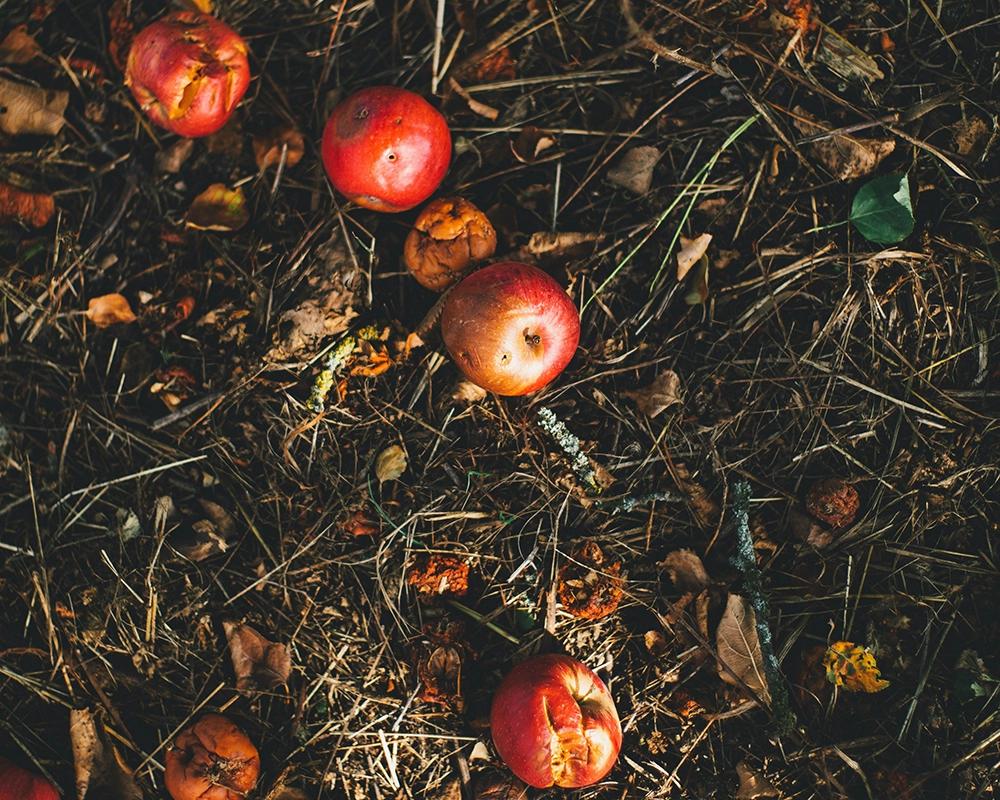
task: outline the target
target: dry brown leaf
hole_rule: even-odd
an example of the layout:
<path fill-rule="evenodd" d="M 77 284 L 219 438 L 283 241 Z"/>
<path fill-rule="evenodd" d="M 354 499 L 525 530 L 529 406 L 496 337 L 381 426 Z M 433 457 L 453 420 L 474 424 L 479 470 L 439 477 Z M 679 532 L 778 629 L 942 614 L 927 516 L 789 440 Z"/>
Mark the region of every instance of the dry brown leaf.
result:
<path fill-rule="evenodd" d="M 673 370 L 666 370 L 656 376 L 651 384 L 641 389 L 632 391 L 624 391 L 623 395 L 634 400 L 640 411 L 651 418 L 654 418 L 671 406 L 681 402 L 680 391 L 680 377 Z"/>
<path fill-rule="evenodd" d="M 472 112 L 492 121 L 496 120 L 500 114 L 499 110 L 477 100 L 454 78 L 449 78 L 449 85 L 452 90 L 466 101 L 469 108 Z"/>
<path fill-rule="evenodd" d="M 579 257 L 593 251 L 595 243 L 603 237 L 599 233 L 579 232 L 535 232 L 531 236 L 525 249 L 527 255 L 539 258 L 554 258 Z"/>
<path fill-rule="evenodd" d="M 206 151 L 211 155 L 227 159 L 232 162 L 238 161 L 242 155 L 245 143 L 240 116 L 233 115 L 221 129 L 207 136 L 203 140 Z"/>
<path fill-rule="evenodd" d="M 380 483 L 395 480 L 402 476 L 407 467 L 407 458 L 405 450 L 397 443 L 384 449 L 378 456 L 375 463 L 375 471 Z"/>
<path fill-rule="evenodd" d="M 309 800 L 309 796 L 302 790 L 285 785 L 283 781 L 279 781 L 275 785 L 263 800 Z"/>
<path fill-rule="evenodd" d="M 29 134 L 53 136 L 59 132 L 65 122 L 64 113 L 69 101 L 69 93 L 61 90 L 50 90 L 23 84 L 0 78 L 0 132 L 13 136 L 21 134 Z"/>
<path fill-rule="evenodd" d="M 173 174 L 178 173 L 185 162 L 193 152 L 195 141 L 189 138 L 179 138 L 163 150 L 157 153 L 155 157 L 155 164 L 158 172 Z"/>
<path fill-rule="evenodd" d="M 689 305 L 696 305 L 705 303 L 709 295 L 709 268 L 708 259 L 702 259 L 697 262 L 697 267 L 691 282 L 691 289 L 685 297 L 685 302 Z"/>
<path fill-rule="evenodd" d="M 607 179 L 612 184 L 625 189 L 637 195 L 645 195 L 651 190 L 654 168 L 662 157 L 662 152 L 654 146 L 638 146 L 627 150 L 619 161 L 607 171 Z"/>
<path fill-rule="evenodd" d="M 55 208 L 54 197 L 50 194 L 24 191 L 6 182 L 0 182 L 0 222 L 16 220 L 33 227 L 40 228 L 46 225 L 54 214 Z"/>
<path fill-rule="evenodd" d="M 12 29 L 0 44 L 0 64 L 13 64 L 18 65 L 28 63 L 41 53 L 41 49 L 34 37 L 27 33 L 27 26 L 23 24 Z"/>
<path fill-rule="evenodd" d="M 304 154 L 304 138 L 301 132 L 291 124 L 285 124 L 271 130 L 265 134 L 261 134 L 253 136 L 253 147 L 256 164 L 262 171 L 279 164 L 284 154 L 285 166 L 292 167 L 300 162 Z"/>
<path fill-rule="evenodd" d="M 90 709 L 70 709 L 69 728 L 74 764 L 77 800 L 141 800 L 143 794 L 107 733 L 103 724 Z"/>
<path fill-rule="evenodd" d="M 721 515 L 721 511 L 718 505 L 703 485 L 691 478 L 691 474 L 685 464 L 677 463 L 674 468 L 677 485 L 687 496 L 691 510 L 697 521 L 704 528 L 710 528 L 716 525 Z"/>
<path fill-rule="evenodd" d="M 270 641 L 249 625 L 223 621 L 223 627 L 228 642 L 234 671 L 237 680 L 236 689 L 247 696 L 255 690 L 270 690 L 287 683 L 291 672 L 291 657 L 286 645 Z"/>
<path fill-rule="evenodd" d="M 689 549 L 681 549 L 669 553 L 660 565 L 665 569 L 676 589 L 684 593 L 698 594 L 710 586 L 711 580 L 700 557 Z"/>
<path fill-rule="evenodd" d="M 242 228 L 249 220 L 249 213 L 246 207 L 246 201 L 242 188 L 230 189 L 224 184 L 217 183 L 211 185 L 195 198 L 187 213 L 185 223 L 187 227 L 200 230 L 231 232 Z"/>
<path fill-rule="evenodd" d="M 982 117 L 974 116 L 966 120 L 962 120 L 955 124 L 952 132 L 956 151 L 960 155 L 969 157 L 979 153 L 981 144 L 986 140 L 989 130 L 987 123 Z"/>
<path fill-rule="evenodd" d="M 758 636 L 754 611 L 746 599 L 736 594 L 730 594 L 716 633 L 716 645 L 719 658 L 722 663 L 718 667 L 719 675 L 724 682 L 734 685 L 740 685 L 738 678 L 767 702 L 771 702 L 765 675 L 762 651 Z"/>
<path fill-rule="evenodd" d="M 768 779 L 758 772 L 750 768 L 744 760 L 736 764 L 736 770 L 739 781 L 739 786 L 734 800 L 756 800 L 779 796 L 779 792 Z"/>
<path fill-rule="evenodd" d="M 235 520 L 227 510 L 217 503 L 200 497 L 197 502 L 204 517 L 191 520 L 199 515 L 196 509 L 185 509 L 185 518 L 191 521 L 171 536 L 171 546 L 189 560 L 199 562 L 213 556 L 225 553 L 229 548 L 231 540 L 235 537 L 237 528 Z M 173 510 L 164 517 L 165 521 L 176 516 L 176 507 L 171 506 Z"/>
<path fill-rule="evenodd" d="M 691 239 L 683 236 L 680 237 L 681 248 L 677 254 L 677 269 L 676 276 L 678 281 L 683 280 L 693 266 L 704 256 L 713 237 L 708 233 L 704 233 Z"/>
<path fill-rule="evenodd" d="M 462 380 L 456 386 L 451 396 L 454 400 L 461 402 L 474 403 L 485 399 L 487 394 L 486 390 L 471 382 L 472 381 Z"/>
<path fill-rule="evenodd" d="M 557 140 L 550 134 L 532 125 L 528 125 L 521 130 L 515 139 L 511 139 L 511 149 L 516 159 L 522 163 L 533 163 L 540 157 L 542 153 L 555 145 Z"/>
<path fill-rule="evenodd" d="M 112 293 L 93 298 L 88 301 L 88 308 L 85 314 L 97 328 L 106 328 L 115 324 L 133 322 L 137 319 L 127 299 L 119 293 Z"/>
<path fill-rule="evenodd" d="M 645 646 L 650 653 L 655 656 L 661 655 L 666 652 L 668 644 L 665 636 L 659 630 L 650 630 L 645 633 L 643 638 Z"/>
<path fill-rule="evenodd" d="M 850 180 L 871 174 L 883 160 L 895 150 L 895 138 L 882 139 L 860 138 L 844 134 L 841 134 L 809 143 L 809 148 L 820 163 L 838 180 Z M 800 105 L 793 109 L 793 120 L 796 127 L 803 135 L 810 136 L 832 130 L 833 126 L 808 114 Z"/>

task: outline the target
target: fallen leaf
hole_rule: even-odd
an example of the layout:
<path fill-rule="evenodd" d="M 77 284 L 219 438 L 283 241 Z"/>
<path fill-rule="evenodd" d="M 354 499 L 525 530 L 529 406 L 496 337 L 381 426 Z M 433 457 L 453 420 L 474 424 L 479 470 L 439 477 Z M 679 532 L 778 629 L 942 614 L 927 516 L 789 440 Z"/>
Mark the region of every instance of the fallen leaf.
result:
<path fill-rule="evenodd" d="M 758 772 L 749 768 L 744 760 L 736 764 L 736 770 L 739 781 L 739 786 L 734 800 L 757 800 L 761 798 L 778 797 L 779 792 L 768 779 Z"/>
<path fill-rule="evenodd" d="M 662 153 L 658 148 L 651 146 L 637 146 L 626 151 L 618 162 L 607 171 L 607 178 L 610 183 L 638 195 L 645 195 L 651 190 L 654 168 L 662 157 Z"/>
<path fill-rule="evenodd" d="M 6 182 L 0 182 L 0 222 L 16 220 L 32 227 L 39 228 L 43 227 L 49 222 L 55 211 L 54 197 L 50 194 L 24 191 Z"/>
<path fill-rule="evenodd" d="M 256 164 L 261 171 L 265 170 L 280 163 L 284 155 L 285 167 L 292 167 L 300 162 L 304 154 L 304 138 L 301 132 L 291 124 L 285 124 L 271 130 L 265 134 L 261 134 L 253 136 L 253 147 Z"/>
<path fill-rule="evenodd" d="M 207 136 L 203 140 L 207 152 L 211 155 L 227 159 L 231 162 L 236 162 L 241 158 L 245 144 L 241 121 L 239 116 L 233 115 L 221 129 Z"/>
<path fill-rule="evenodd" d="M 478 83 L 486 83 L 494 81 L 507 81 L 516 78 L 517 70 L 509 46 L 504 46 L 481 58 L 473 69 L 473 74 Z"/>
<path fill-rule="evenodd" d="M 110 33 L 108 47 L 108 52 L 113 64 L 124 73 L 126 60 L 135 31 L 134 26 L 128 14 L 130 0 L 113 0 L 108 11 L 108 17 Z"/>
<path fill-rule="evenodd" d="M 462 380 L 456 386 L 451 396 L 454 400 L 461 402 L 474 403 L 483 400 L 487 395 L 486 390 L 471 382 L 472 381 Z"/>
<path fill-rule="evenodd" d="M 551 149 L 556 143 L 556 138 L 535 126 L 529 125 L 523 128 L 515 138 L 511 140 L 511 150 L 519 162 L 529 164 L 535 162 L 545 150 Z"/>
<path fill-rule="evenodd" d="M 595 245 L 602 237 L 600 233 L 580 232 L 543 232 L 533 232 L 525 249 L 527 255 L 537 258 L 547 258 L 551 259 L 583 256 L 593 251 Z"/>
<path fill-rule="evenodd" d="M 762 697 L 766 703 L 771 700 L 765 676 L 763 657 L 756 626 L 755 612 L 746 599 L 736 594 L 730 594 L 716 633 L 716 647 L 721 663 L 718 667 L 720 678 L 731 685 L 740 685 L 740 680 Z"/>
<path fill-rule="evenodd" d="M 869 83 L 884 79 L 885 75 L 874 58 L 862 50 L 825 23 L 817 20 L 821 33 L 815 58 L 817 62 L 825 65 L 833 72 L 846 80 L 853 80 Z"/>
<path fill-rule="evenodd" d="M 956 151 L 960 155 L 968 157 L 979 151 L 989 132 L 988 124 L 981 116 L 974 116 L 956 123 L 952 132 Z"/>
<path fill-rule="evenodd" d="M 249 213 L 247 209 L 245 196 L 241 188 L 229 189 L 225 184 L 217 183 L 211 185 L 194 199 L 187 213 L 185 225 L 192 229 L 230 232 L 240 229 L 249 221 Z"/>
<path fill-rule="evenodd" d="M 104 725 L 90 709 L 70 709 L 69 730 L 74 763 L 77 800 L 141 800 L 143 794 L 107 733 Z"/>
<path fill-rule="evenodd" d="M 13 64 L 18 65 L 28 63 L 41 53 L 41 49 L 34 37 L 27 33 L 27 26 L 23 24 L 17 26 L 11 30 L 0 44 L 0 64 Z"/>
<path fill-rule="evenodd" d="M 127 542 L 138 537 L 141 533 L 141 525 L 138 516 L 133 510 L 125 508 L 117 508 L 115 514 L 115 520 L 113 525 L 109 530 L 113 531 L 119 538 L 123 542 Z"/>
<path fill-rule="evenodd" d="M 407 469 L 407 458 L 405 450 L 399 444 L 394 444 L 383 450 L 376 459 L 375 466 L 376 475 L 380 483 L 398 479 Z"/>
<path fill-rule="evenodd" d="M 194 149 L 195 141 L 189 138 L 179 138 L 163 150 L 157 153 L 155 157 L 155 164 L 158 172 L 173 174 L 178 173 L 185 162 L 190 156 Z"/>
<path fill-rule="evenodd" d="M 952 686 L 956 699 L 963 704 L 982 698 L 993 692 L 998 681 L 992 677 L 988 671 L 984 662 L 975 650 L 965 649 L 961 653 L 954 667 Z"/>
<path fill-rule="evenodd" d="M 236 689 L 246 695 L 252 694 L 254 690 L 270 690 L 287 683 L 291 672 L 291 657 L 286 645 L 270 641 L 249 625 L 223 621 L 223 627 L 228 643 L 236 681 Z"/>
<path fill-rule="evenodd" d="M 709 294 L 709 266 L 707 258 L 699 260 L 691 284 L 691 290 L 685 297 L 685 302 L 689 305 L 696 305 L 703 304 L 707 301 Z"/>
<path fill-rule="evenodd" d="M 224 553 L 229 549 L 231 540 L 235 537 L 237 528 L 235 520 L 227 510 L 217 503 L 200 497 L 197 502 L 198 508 L 185 508 L 181 519 L 186 524 L 173 534 L 170 541 L 171 546 L 189 560 L 199 562 L 216 555 Z M 175 507 L 168 497 L 158 501 L 157 512 L 164 522 L 174 520 L 179 516 Z M 164 502 L 162 508 L 159 504 L 164 500 L 169 501 L 169 506 Z"/>
<path fill-rule="evenodd" d="M 874 655 L 865 647 L 846 641 L 839 641 L 832 644 L 827 650 L 823 662 L 828 682 L 852 692 L 862 692 L 871 693 L 878 692 L 889 686 L 889 682 L 881 678 Z"/>
<path fill-rule="evenodd" d="M 641 389 L 624 391 L 623 395 L 634 400 L 640 411 L 650 418 L 654 418 L 672 405 L 681 403 L 680 390 L 680 377 L 672 370 L 666 370 L 656 376 L 651 384 Z"/>
<path fill-rule="evenodd" d="M 500 114 L 499 110 L 477 100 L 454 78 L 450 76 L 449 81 L 449 86 L 454 92 L 464 99 L 472 112 L 492 121 L 496 120 Z"/>
<path fill-rule="evenodd" d="M 61 90 L 50 90 L 23 84 L 0 78 L 0 132 L 13 136 L 21 134 L 29 134 L 53 136 L 60 131 L 65 122 L 64 113 L 69 101 L 69 93 Z"/>
<path fill-rule="evenodd" d="M 793 536 L 819 550 L 826 548 L 833 542 L 834 534 L 830 528 L 824 526 L 808 514 L 796 507 L 792 507 L 788 513 L 788 519 L 789 529 Z"/>
<path fill-rule="evenodd" d="M 894 138 L 879 139 L 867 138 L 860 138 L 845 134 L 840 134 L 810 143 L 807 145 L 819 162 L 838 180 L 846 181 L 865 176 L 873 172 L 882 161 L 894 151 L 896 143 Z M 805 136 L 812 136 L 830 131 L 834 126 L 807 113 L 800 105 L 792 109 L 794 126 Z"/>
<path fill-rule="evenodd" d="M 650 654 L 657 656 L 664 654 L 666 652 L 668 644 L 664 635 L 659 630 L 650 630 L 645 633 L 643 639 L 646 647 Z"/>
<path fill-rule="evenodd" d="M 681 249 L 676 255 L 677 263 L 677 269 L 676 276 L 678 281 L 683 280 L 690 270 L 705 254 L 713 236 L 708 233 L 704 233 L 692 239 L 682 236 L 680 237 Z"/>
<path fill-rule="evenodd" d="M 850 221 L 866 240 L 877 244 L 896 244 L 911 234 L 915 224 L 908 178 L 906 173 L 883 175 L 870 180 L 860 187 L 854 196 L 850 213 Z"/>
<path fill-rule="evenodd" d="M 121 323 L 125 324 L 133 322 L 137 319 L 127 299 L 119 293 L 112 293 L 93 298 L 88 301 L 88 308 L 85 314 L 97 328 L 106 328 L 112 325 Z"/>
<path fill-rule="evenodd" d="M 700 557 L 689 549 L 682 549 L 670 552 L 660 564 L 666 571 L 676 589 L 684 593 L 698 594 L 710 586 L 711 580 Z"/>
<path fill-rule="evenodd" d="M 699 482 L 691 478 L 691 473 L 683 463 L 677 463 L 674 468 L 675 478 L 678 488 L 686 494 L 692 513 L 699 525 L 704 528 L 714 527 L 717 523 L 721 514 L 721 510 L 706 488 Z"/>

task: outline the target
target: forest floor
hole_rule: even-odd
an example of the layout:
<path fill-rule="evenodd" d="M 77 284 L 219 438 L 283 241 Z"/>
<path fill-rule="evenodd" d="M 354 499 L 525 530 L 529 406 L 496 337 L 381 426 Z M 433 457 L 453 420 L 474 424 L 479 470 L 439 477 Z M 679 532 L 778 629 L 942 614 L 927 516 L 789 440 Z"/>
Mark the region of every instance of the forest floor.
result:
<path fill-rule="evenodd" d="M 90 709 L 146 797 L 163 797 L 163 749 L 180 727 L 205 710 L 225 710 L 261 749 L 260 798 L 491 798 L 484 776 L 505 774 L 488 737 L 489 697 L 508 668 L 535 651 L 566 651 L 600 672 L 615 696 L 626 736 L 618 766 L 580 798 L 1000 798 L 1000 357 L 1000 127 L 1000 6 L 996 1 L 612 0 L 448 0 L 438 29 L 436 0 L 217 1 L 215 12 L 248 39 L 254 81 L 231 127 L 190 147 L 142 119 L 113 55 L 164 3 L 0 2 L 0 38 L 22 24 L 40 48 L 28 61 L 5 52 L 0 77 L 69 92 L 65 126 L 56 135 L 0 137 L 0 181 L 54 197 L 55 216 L 40 227 L 0 218 L 0 754 L 43 772 L 74 797 L 69 710 Z M 580 346 L 568 369 L 539 395 L 510 399 L 470 391 L 431 328 L 408 354 L 403 344 L 436 302 L 401 267 L 402 242 L 417 212 L 384 216 L 349 205 L 328 186 L 317 145 L 328 110 L 347 92 L 379 82 L 407 86 L 438 103 L 452 127 L 456 155 L 440 194 L 461 193 L 487 212 L 500 234 L 497 256 L 537 262 L 564 284 L 583 313 Z M 897 244 L 871 244 L 847 221 L 855 193 L 871 176 L 907 174 L 916 226 Z M 759 603 L 780 672 L 753 686 L 760 662 L 719 668 L 720 649 L 732 652 L 732 603 Z M 249 223 L 237 230 L 196 230 L 185 224 L 194 197 L 215 182 L 243 190 Z M 839 640 L 866 647 L 888 685 L 873 694 L 828 682 L 823 656 Z M 316 319 L 330 331 L 373 325 L 318 402 L 313 387 L 339 336 L 309 337 Z M 303 159 L 259 169 L 252 145 L 279 124 L 303 133 Z M 595 582 L 624 594 L 616 611 L 597 620 L 570 614 L 574 594 Z M 859 509 L 830 526 L 815 519 L 817 483 L 832 480 Z M 102 328 L 83 312 L 94 297 L 123 294 L 137 319 Z M 226 632 L 247 647 L 255 631 L 275 645 L 269 666 L 231 651 Z M 550 412 L 584 448 L 578 468 L 552 435 Z M 695 265 L 678 281 L 678 254 Z"/>

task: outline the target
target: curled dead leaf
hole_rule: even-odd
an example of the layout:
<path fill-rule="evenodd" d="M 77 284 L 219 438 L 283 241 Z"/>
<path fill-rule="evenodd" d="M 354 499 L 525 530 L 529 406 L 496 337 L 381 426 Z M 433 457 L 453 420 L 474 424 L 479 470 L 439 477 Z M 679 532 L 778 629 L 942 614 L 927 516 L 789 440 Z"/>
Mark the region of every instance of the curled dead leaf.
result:
<path fill-rule="evenodd" d="M 678 282 L 683 280 L 693 266 L 704 256 L 713 237 L 708 233 L 703 233 L 691 239 L 683 236 L 680 237 L 681 248 L 677 254 L 677 270 L 676 274 Z"/>
<path fill-rule="evenodd" d="M 384 449 L 378 456 L 375 463 L 375 473 L 380 483 L 396 480 L 405 472 L 408 464 L 406 453 L 402 446 L 395 444 Z"/>
<path fill-rule="evenodd" d="M 117 749 L 111 741 L 103 723 L 92 710 L 84 708 L 70 710 L 69 731 L 74 764 L 77 800 L 141 800 L 143 794 Z"/>
<path fill-rule="evenodd" d="M 744 760 L 737 764 L 736 768 L 739 784 L 734 800 L 760 800 L 764 798 L 779 797 L 779 792 L 767 778 L 760 773 L 750 768 Z"/>
<path fill-rule="evenodd" d="M 259 169 L 263 171 L 272 166 L 277 166 L 284 157 L 285 167 L 292 167 L 300 162 L 304 154 L 305 145 L 303 134 L 294 126 L 287 123 L 272 129 L 264 134 L 258 134 L 253 137 L 253 149 L 256 163 Z"/>
<path fill-rule="evenodd" d="M 291 657 L 286 645 L 270 641 L 249 625 L 224 621 L 223 626 L 228 643 L 236 681 L 236 689 L 247 696 L 255 690 L 269 690 L 287 683 L 291 672 Z"/>
<path fill-rule="evenodd" d="M 37 42 L 27 31 L 27 26 L 23 24 L 17 26 L 11 30 L 0 44 L 0 64 L 11 64 L 18 65 L 28 63 L 42 52 Z"/>
<path fill-rule="evenodd" d="M 163 150 L 157 153 L 155 157 L 155 164 L 158 172 L 174 174 L 178 173 L 185 162 L 193 152 L 195 141 L 189 138 L 179 138 Z"/>
<path fill-rule="evenodd" d="M 690 549 L 682 549 L 670 552 L 660 564 L 666 571 L 676 589 L 684 593 L 697 594 L 710 587 L 711 580 L 700 557 Z"/>
<path fill-rule="evenodd" d="M 99 328 L 106 328 L 112 325 L 122 323 L 126 324 L 133 322 L 137 319 L 127 299 L 119 293 L 112 293 L 90 299 L 85 314 L 92 323 Z"/>
<path fill-rule="evenodd" d="M 0 78 L 0 132 L 13 136 L 21 134 L 29 134 L 53 136 L 60 131 L 65 122 L 64 115 L 69 99 L 69 93 L 61 90 L 50 90 L 23 84 Z"/>
<path fill-rule="evenodd" d="M 662 153 L 658 148 L 651 146 L 637 146 L 626 151 L 618 162 L 607 171 L 607 179 L 610 183 L 638 195 L 645 195 L 651 190 L 654 169 L 662 157 Z"/>
<path fill-rule="evenodd" d="M 533 232 L 525 249 L 527 255 L 537 258 L 555 259 L 580 257 L 588 254 L 593 251 L 596 244 L 602 237 L 600 233 L 567 231 L 561 232 L 543 232 Z"/>
<path fill-rule="evenodd" d="M 513 80 L 517 75 L 516 64 L 512 57 L 510 47 L 504 46 L 486 55 L 476 63 L 472 71 L 475 80 L 480 83 L 486 83 L 494 81 L 500 81 Z"/>
<path fill-rule="evenodd" d="M 654 418 L 672 405 L 681 403 L 680 391 L 680 377 L 672 370 L 666 370 L 656 376 L 651 384 L 641 389 L 632 391 L 624 391 L 623 395 L 634 400 L 640 411 L 647 416 Z"/>
<path fill-rule="evenodd" d="M 550 134 L 535 126 L 529 125 L 523 128 L 515 138 L 511 140 L 511 150 L 519 162 L 529 164 L 535 162 L 543 152 L 556 145 L 556 139 Z"/>
<path fill-rule="evenodd" d="M 763 655 L 758 635 L 754 609 L 744 597 L 731 593 L 716 633 L 716 646 L 719 659 L 718 673 L 724 682 L 737 686 L 741 681 L 763 698 L 766 703 L 771 701 L 764 668 Z"/>
<path fill-rule="evenodd" d="M 839 134 L 834 136 L 809 143 L 809 148 L 817 160 L 836 178 L 843 181 L 850 180 L 868 175 L 873 172 L 882 161 L 895 150 L 895 138 L 879 139 L 861 138 L 845 134 Z M 834 128 L 831 124 L 813 117 L 799 105 L 792 110 L 794 126 L 806 137 L 824 133 Z"/>
<path fill-rule="evenodd" d="M 211 185 L 196 197 L 189 208 L 185 221 L 185 226 L 198 230 L 204 230 L 230 232 L 240 229 L 249 221 L 249 213 L 246 206 L 246 198 L 241 188 L 229 189 L 225 184 L 217 183 Z"/>
<path fill-rule="evenodd" d="M 471 382 L 472 381 L 462 380 L 456 386 L 451 395 L 452 399 L 460 402 L 475 403 L 484 399 L 487 395 L 486 390 Z"/>
<path fill-rule="evenodd" d="M 55 212 L 55 203 L 52 194 L 24 191 L 6 182 L 0 182 L 0 222 L 15 220 L 36 228 L 44 227 L 49 221 Z"/>

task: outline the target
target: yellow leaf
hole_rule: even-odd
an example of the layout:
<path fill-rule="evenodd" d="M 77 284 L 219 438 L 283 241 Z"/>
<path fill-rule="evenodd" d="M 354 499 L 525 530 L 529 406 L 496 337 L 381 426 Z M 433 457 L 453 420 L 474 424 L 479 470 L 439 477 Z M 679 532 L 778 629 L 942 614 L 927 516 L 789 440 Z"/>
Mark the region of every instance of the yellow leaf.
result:
<path fill-rule="evenodd" d="M 874 655 L 865 647 L 846 641 L 839 641 L 832 644 L 825 654 L 823 662 L 828 680 L 837 686 L 853 692 L 877 692 L 889 686 L 889 682 L 881 678 Z"/>
<path fill-rule="evenodd" d="M 136 317 L 125 297 L 116 292 L 90 299 L 85 313 L 94 325 L 100 328 L 105 328 L 118 323 L 130 323 L 135 321 Z"/>
<path fill-rule="evenodd" d="M 211 185 L 194 199 L 188 211 L 185 223 L 188 227 L 199 230 L 234 231 L 244 226 L 249 221 L 249 213 L 246 207 L 246 200 L 242 189 L 238 188 L 231 190 L 225 184 L 217 183 Z"/>

